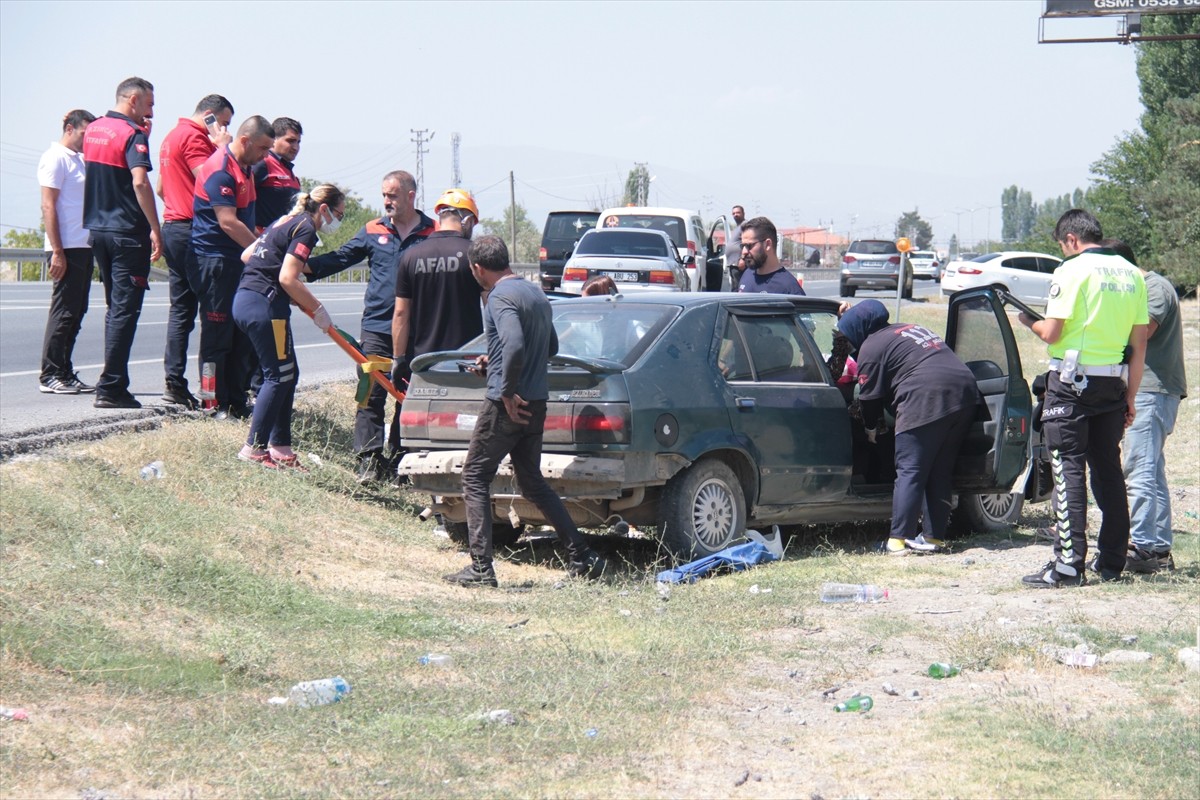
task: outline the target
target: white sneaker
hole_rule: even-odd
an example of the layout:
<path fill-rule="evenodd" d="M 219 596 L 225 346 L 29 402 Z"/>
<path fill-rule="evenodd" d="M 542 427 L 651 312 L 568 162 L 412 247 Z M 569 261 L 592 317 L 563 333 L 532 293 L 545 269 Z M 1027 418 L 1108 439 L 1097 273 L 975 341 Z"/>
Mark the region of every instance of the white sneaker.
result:
<path fill-rule="evenodd" d="M 935 552 L 943 547 L 944 543 L 939 540 L 927 540 L 922 533 L 915 538 L 909 539 L 907 537 L 904 541 L 906 546 L 910 549 L 917 552 L 929 553 Z"/>

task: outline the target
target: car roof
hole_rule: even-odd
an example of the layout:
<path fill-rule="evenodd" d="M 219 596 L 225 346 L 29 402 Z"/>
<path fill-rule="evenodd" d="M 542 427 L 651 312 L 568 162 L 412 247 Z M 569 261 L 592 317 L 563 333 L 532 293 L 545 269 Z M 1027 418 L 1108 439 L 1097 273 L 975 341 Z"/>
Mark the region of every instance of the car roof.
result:
<path fill-rule="evenodd" d="M 1026 256 L 1043 257 L 1050 258 L 1061 261 L 1061 256 L 1057 256 L 1040 252 L 1030 251 L 995 251 L 991 253 L 980 254 L 975 257 L 986 255 L 994 257 L 998 256 L 1001 257 Z"/>
<path fill-rule="evenodd" d="M 555 303 L 568 302 L 611 302 L 626 304 L 672 305 L 689 308 L 718 303 L 728 306 L 749 307 L 776 306 L 789 304 L 805 311 L 823 311 L 835 313 L 841 304 L 837 299 L 795 295 L 768 294 L 764 293 L 744 294 L 705 292 L 639 292 L 632 295 L 579 297 L 561 300 Z"/>
<path fill-rule="evenodd" d="M 593 237 L 597 235 L 626 234 L 631 233 L 635 235 L 657 235 L 670 241 L 668 234 L 658 229 L 650 228 L 622 227 L 616 227 L 614 228 L 596 228 L 587 230 L 584 235 Z"/>
<path fill-rule="evenodd" d="M 629 206 L 609 208 L 601 212 L 599 216 L 638 214 L 687 217 L 700 216 L 699 211 L 680 208 L 641 206 L 642 207 Z"/>
<path fill-rule="evenodd" d="M 594 215 L 598 216 L 599 212 L 592 210 L 583 210 L 577 211 L 565 210 L 549 211 L 548 216 L 554 216 L 567 215 L 571 216 L 582 215 Z"/>

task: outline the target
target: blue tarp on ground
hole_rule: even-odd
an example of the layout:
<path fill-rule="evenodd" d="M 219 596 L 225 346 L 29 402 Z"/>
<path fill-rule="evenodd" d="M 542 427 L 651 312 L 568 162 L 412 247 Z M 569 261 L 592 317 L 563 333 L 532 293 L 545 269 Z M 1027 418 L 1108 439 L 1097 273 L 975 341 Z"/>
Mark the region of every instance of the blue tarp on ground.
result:
<path fill-rule="evenodd" d="M 782 559 L 783 550 L 778 526 L 773 526 L 771 536 L 766 538 L 756 530 L 746 530 L 747 541 L 694 561 L 659 573 L 656 580 L 666 583 L 692 583 L 705 575 L 720 571 L 740 571 L 759 564 Z"/>

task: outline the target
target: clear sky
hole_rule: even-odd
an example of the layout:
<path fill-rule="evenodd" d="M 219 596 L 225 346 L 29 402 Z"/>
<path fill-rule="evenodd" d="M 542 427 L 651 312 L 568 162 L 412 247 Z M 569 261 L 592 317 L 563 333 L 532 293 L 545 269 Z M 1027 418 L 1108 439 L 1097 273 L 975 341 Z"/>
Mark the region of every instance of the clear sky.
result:
<path fill-rule="evenodd" d="M 235 124 L 250 114 L 297 117 L 306 130 L 296 169 L 303 176 L 340 182 L 377 207 L 379 178 L 391 168 L 416 169 L 411 129 L 435 131 L 425 161 L 426 207 L 451 183 L 451 133 L 460 133 L 463 182 L 477 193 L 483 216 L 499 216 L 509 197 L 508 172 L 515 172 L 517 197 L 539 227 L 550 209 L 589 207 L 619 193 L 635 161 L 649 165 L 652 203 L 698 209 L 708 220 L 737 202 L 783 226 L 830 224 L 841 234 L 890 236 L 897 216 L 915 207 L 932 222 L 939 247 L 956 231 L 965 242 L 999 234 L 999 194 L 1012 183 L 1031 190 L 1037 202 L 1089 185 L 1089 167 L 1123 132 L 1135 129 L 1141 112 L 1133 48 L 1115 44 L 1038 44 L 1038 0 L 734 2 L 237 2 L 4 2 L 0 14 L 0 230 L 39 223 L 36 158 L 59 134 L 62 114 L 78 106 L 100 114 L 112 107 L 115 86 L 136 74 L 155 83 L 157 104 L 151 147 L 208 92 L 224 93 L 236 107 Z M 1113 35 L 1117 21 L 1058 21 L 1062 35 Z"/>

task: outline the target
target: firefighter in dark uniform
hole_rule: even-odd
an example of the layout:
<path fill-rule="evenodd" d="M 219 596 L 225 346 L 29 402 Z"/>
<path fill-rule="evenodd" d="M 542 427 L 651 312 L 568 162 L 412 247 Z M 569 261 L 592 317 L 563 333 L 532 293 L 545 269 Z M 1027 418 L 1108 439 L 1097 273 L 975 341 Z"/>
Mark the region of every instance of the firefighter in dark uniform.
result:
<path fill-rule="evenodd" d="M 355 236 L 336 251 L 309 259 L 310 281 L 328 277 L 367 260 L 369 268 L 368 286 L 365 293 L 360 342 L 364 354 L 392 357 L 392 328 L 397 268 L 402 254 L 412 245 L 423 240 L 436 230 L 434 221 L 414 206 L 416 183 L 412 175 L 404 171 L 394 171 L 384 176 L 382 186 L 385 216 L 368 222 Z M 360 459 L 359 481 L 363 483 L 387 479 L 389 464 L 383 453 L 385 439 L 390 444 L 393 460 L 400 454 L 398 416 L 400 411 L 398 404 L 390 431 L 385 433 L 386 392 L 373 382 L 366 406 L 358 410 L 355 420 L 354 445 Z"/>
<path fill-rule="evenodd" d="M 1089 467 L 1095 500 L 1102 514 L 1094 566 L 1102 581 L 1118 579 L 1124 569 L 1130 532 L 1130 519 L 1119 447 L 1124 429 L 1134 420 L 1136 395 L 1142 376 L 1148 329 L 1147 294 L 1140 270 L 1100 243 L 1104 237 L 1099 222 L 1085 210 L 1071 209 L 1060 218 L 1054 232 L 1066 260 L 1055 270 L 1044 320 L 1037 321 L 1022 312 L 1019 319 L 1049 346 L 1050 364 L 1041 422 L 1054 476 L 1053 506 L 1057 537 L 1054 543 L 1054 558 L 1039 571 L 1023 578 L 1024 585 L 1039 589 L 1085 585 L 1087 502 L 1086 471 Z"/>
<path fill-rule="evenodd" d="M 146 126 L 153 114 L 154 88 L 148 81 L 135 77 L 124 80 L 117 88 L 116 108 L 88 125 L 84 135 L 83 152 L 87 167 L 84 190 L 83 226 L 90 232 L 90 242 L 105 290 L 107 308 L 104 339 L 104 368 L 96 385 L 95 408 L 140 408 L 141 404 L 129 390 L 128 361 L 148 284 L 150 265 L 161 253 L 161 229 L 148 172 L 152 169 Z"/>

